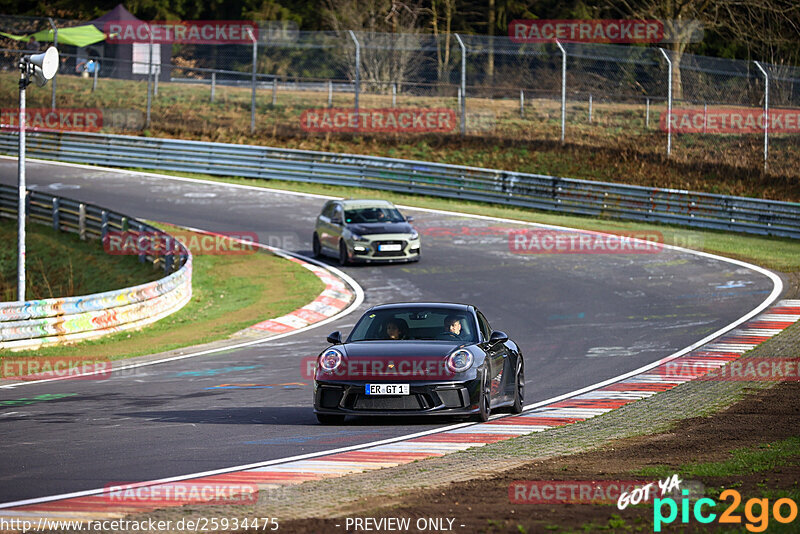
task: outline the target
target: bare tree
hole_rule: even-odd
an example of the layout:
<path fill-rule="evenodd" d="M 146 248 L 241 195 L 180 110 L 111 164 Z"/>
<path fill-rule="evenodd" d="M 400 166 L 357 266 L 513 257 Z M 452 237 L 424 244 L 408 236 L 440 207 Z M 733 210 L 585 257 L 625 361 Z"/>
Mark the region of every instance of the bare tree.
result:
<path fill-rule="evenodd" d="M 324 14 L 328 26 L 336 33 L 344 38 L 348 30 L 356 31 L 362 48 L 361 61 L 362 77 L 366 85 L 374 90 L 389 90 L 389 82 L 402 83 L 408 75 L 422 64 L 422 57 L 419 52 L 420 44 L 421 21 L 424 11 L 419 0 L 326 0 L 327 4 Z M 346 63 L 343 67 L 354 76 L 355 51 L 353 47 L 346 47 L 340 56 Z"/>
<path fill-rule="evenodd" d="M 431 0 L 432 29 L 436 43 L 437 48 L 436 52 L 437 56 L 437 77 L 440 82 L 443 78 L 448 77 L 451 69 L 451 30 L 453 17 L 455 10 L 455 0 Z M 443 30 L 439 29 L 440 20 L 443 21 Z"/>
<path fill-rule="evenodd" d="M 487 76 L 490 82 L 493 80 L 494 74 L 494 42 L 493 38 L 495 33 L 496 19 L 496 0 L 488 0 L 487 33 L 489 37 L 489 47 L 487 61 Z"/>
<path fill-rule="evenodd" d="M 746 47 L 749 59 L 763 60 L 778 65 L 800 63 L 800 48 L 797 41 L 800 36 L 800 9 L 795 0 L 730 0 L 721 3 L 725 16 L 721 19 L 720 33 L 742 43 Z"/>
<path fill-rule="evenodd" d="M 704 28 L 710 28 L 717 25 L 718 3 L 712 0 L 636 0 L 610 0 L 608 5 L 611 10 L 634 19 L 656 19 L 664 22 L 664 32 L 670 39 L 669 48 L 671 52 L 673 91 L 673 98 L 680 100 L 683 96 L 683 92 L 680 67 L 682 57 L 692 37 L 697 31 L 698 27 L 697 23 L 701 21 Z"/>
<path fill-rule="evenodd" d="M 795 0 L 729 0 L 722 4 L 725 15 L 720 26 L 720 34 L 742 44 L 746 47 L 748 59 L 762 60 L 770 64 L 766 67 L 771 77 L 771 99 L 774 105 L 791 105 L 800 69 L 792 65 L 800 64 L 800 47 L 798 47 L 798 37 L 800 33 L 800 11 Z"/>

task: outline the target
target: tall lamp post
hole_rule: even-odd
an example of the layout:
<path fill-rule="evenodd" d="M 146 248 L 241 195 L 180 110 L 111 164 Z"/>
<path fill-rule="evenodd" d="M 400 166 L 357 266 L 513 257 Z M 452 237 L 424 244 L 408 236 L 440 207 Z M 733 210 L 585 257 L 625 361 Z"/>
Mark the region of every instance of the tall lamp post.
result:
<path fill-rule="evenodd" d="M 59 63 L 59 55 L 56 47 L 51 47 L 45 53 L 23 56 L 20 61 L 19 66 L 21 73 L 19 84 L 19 145 L 18 168 L 18 257 L 17 272 L 18 276 L 17 299 L 20 303 L 25 301 L 25 286 L 26 282 L 25 261 L 26 252 L 25 243 L 26 195 L 25 157 L 26 135 L 26 88 L 32 81 L 41 87 L 56 75 Z"/>

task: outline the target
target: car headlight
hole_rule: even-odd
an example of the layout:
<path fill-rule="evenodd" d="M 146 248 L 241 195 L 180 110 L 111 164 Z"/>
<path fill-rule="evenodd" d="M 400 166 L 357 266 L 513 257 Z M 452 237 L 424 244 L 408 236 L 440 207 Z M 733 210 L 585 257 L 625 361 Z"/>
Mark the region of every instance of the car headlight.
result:
<path fill-rule="evenodd" d="M 411 240 L 415 240 L 419 238 L 419 234 L 416 230 L 412 230 L 410 237 Z"/>
<path fill-rule="evenodd" d="M 474 361 L 473 355 L 467 350 L 463 349 L 459 349 L 450 354 L 447 358 L 447 365 L 450 370 L 456 373 L 465 371 L 471 367 Z"/>
<path fill-rule="evenodd" d="M 342 354 L 338 350 L 334 349 L 329 349 L 322 354 L 319 358 L 319 362 L 320 366 L 324 371 L 329 372 L 333 372 L 341 365 L 342 361 Z"/>
<path fill-rule="evenodd" d="M 362 242 L 368 242 L 368 239 L 358 234 L 351 232 L 350 231 L 350 236 L 353 241 Z"/>

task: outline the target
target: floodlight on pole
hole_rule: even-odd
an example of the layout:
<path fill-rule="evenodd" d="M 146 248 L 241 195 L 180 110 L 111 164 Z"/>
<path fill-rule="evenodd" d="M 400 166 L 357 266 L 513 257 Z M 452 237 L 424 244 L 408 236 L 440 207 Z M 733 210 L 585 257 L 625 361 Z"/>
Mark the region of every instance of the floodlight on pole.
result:
<path fill-rule="evenodd" d="M 54 21 L 51 17 L 48 17 L 49 22 L 51 27 L 53 31 L 53 47 L 57 49 L 58 45 L 58 28 Z M 56 81 L 54 77 L 51 86 L 51 110 L 55 111 L 56 105 Z"/>
<path fill-rule="evenodd" d="M 23 56 L 19 64 L 21 75 L 19 83 L 19 145 L 18 168 L 18 239 L 17 272 L 18 276 L 17 299 L 20 303 L 25 301 L 25 286 L 26 282 L 25 261 L 26 251 L 25 240 L 26 199 L 27 193 L 26 186 L 25 163 L 26 129 L 26 88 L 32 82 L 41 87 L 45 85 L 47 81 L 54 78 L 57 73 L 59 61 L 58 49 L 51 47 L 45 53 Z"/>

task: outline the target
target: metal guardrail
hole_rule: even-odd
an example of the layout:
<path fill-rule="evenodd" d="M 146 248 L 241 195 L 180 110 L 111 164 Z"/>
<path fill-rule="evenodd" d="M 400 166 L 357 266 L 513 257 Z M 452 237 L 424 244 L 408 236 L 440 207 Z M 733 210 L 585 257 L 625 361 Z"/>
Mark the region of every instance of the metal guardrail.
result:
<path fill-rule="evenodd" d="M 677 190 L 608 183 L 515 172 L 391 158 L 183 140 L 68 132 L 38 132 L 28 134 L 27 152 L 30 156 L 65 161 L 100 165 L 203 173 L 208 174 L 341 185 L 493 203 L 574 214 L 616 218 L 767 235 L 800 238 L 800 203 L 756 199 Z M 0 133 L 0 153 L 16 154 L 18 139 L 16 132 L 5 130 Z"/>
<path fill-rule="evenodd" d="M 141 262 L 149 261 L 166 272 L 162 279 L 132 287 L 89 295 L 18 302 L 0 302 L 0 349 L 34 348 L 42 345 L 87 339 L 146 325 L 177 311 L 189 301 L 192 291 L 192 256 L 187 248 L 171 238 L 162 242 L 173 243 L 175 255 L 154 249 L 151 253 L 138 254 Z M 50 225 L 56 230 L 76 233 L 83 239 L 95 238 L 102 239 L 112 233 L 135 240 L 139 236 L 168 235 L 153 226 L 103 208 L 36 191 L 29 191 L 26 199 L 29 218 L 34 222 Z M 17 219 L 17 188 L 0 185 L 0 217 Z"/>

